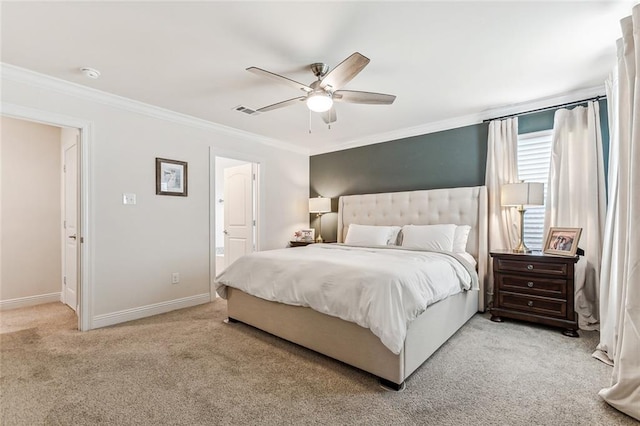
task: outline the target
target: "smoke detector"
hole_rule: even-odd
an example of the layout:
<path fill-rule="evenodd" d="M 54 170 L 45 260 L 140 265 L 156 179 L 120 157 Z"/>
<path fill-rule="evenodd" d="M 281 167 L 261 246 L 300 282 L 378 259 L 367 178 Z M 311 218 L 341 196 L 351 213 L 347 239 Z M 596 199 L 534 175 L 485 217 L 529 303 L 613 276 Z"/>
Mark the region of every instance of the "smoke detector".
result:
<path fill-rule="evenodd" d="M 100 76 L 100 72 L 97 70 L 93 68 L 87 67 L 83 67 L 79 70 L 87 77 L 93 79 L 98 79 Z"/>

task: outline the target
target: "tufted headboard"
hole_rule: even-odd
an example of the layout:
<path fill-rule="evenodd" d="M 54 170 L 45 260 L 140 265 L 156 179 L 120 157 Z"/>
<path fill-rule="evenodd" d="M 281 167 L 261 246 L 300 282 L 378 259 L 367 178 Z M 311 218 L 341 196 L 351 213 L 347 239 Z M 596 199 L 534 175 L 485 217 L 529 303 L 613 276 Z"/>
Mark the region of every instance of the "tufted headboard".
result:
<path fill-rule="evenodd" d="M 375 225 L 405 225 L 455 224 L 472 226 L 466 250 L 476 258 L 480 285 L 479 305 L 484 311 L 484 283 L 486 279 L 488 262 L 487 199 L 486 187 L 480 186 L 400 192 L 343 196 L 339 197 L 337 241 L 342 243 L 350 224 Z"/>

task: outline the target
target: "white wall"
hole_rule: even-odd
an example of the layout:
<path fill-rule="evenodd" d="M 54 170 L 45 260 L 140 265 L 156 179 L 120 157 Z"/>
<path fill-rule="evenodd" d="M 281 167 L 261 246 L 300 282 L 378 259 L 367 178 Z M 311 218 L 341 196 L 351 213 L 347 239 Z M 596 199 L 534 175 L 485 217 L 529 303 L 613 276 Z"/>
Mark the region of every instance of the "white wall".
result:
<path fill-rule="evenodd" d="M 210 207 L 215 193 L 210 181 L 210 155 L 218 155 L 255 161 L 261 163 L 262 193 L 261 239 L 263 249 L 282 247 L 294 230 L 307 222 L 306 202 L 308 195 L 308 155 L 279 148 L 251 140 L 245 135 L 197 120 L 148 107 L 57 80 L 3 66 L 2 81 L 2 103 L 54 113 L 92 122 L 92 133 L 90 143 L 90 222 L 92 238 L 87 241 L 91 255 L 92 286 L 91 307 L 94 324 L 102 325 L 159 311 L 146 308 L 154 306 L 162 310 L 171 310 L 171 301 L 210 293 L 210 251 L 212 247 L 214 222 L 210 221 Z M 188 197 L 160 196 L 155 194 L 155 157 L 188 161 Z M 124 192 L 137 194 L 137 205 L 122 205 L 122 196 Z M 171 272 L 180 272 L 181 283 L 177 285 L 171 285 Z"/>
<path fill-rule="evenodd" d="M 61 161 L 60 157 L 61 143 L 61 128 L 16 119 L 1 117 L 0 155 L 1 163 L 0 173 L 2 214 L 0 224 L 1 245 L 0 268 L 0 300 L 3 306 L 20 306 L 32 304 L 25 300 L 37 301 L 38 297 L 58 293 L 57 300 L 61 289 Z M 50 301 L 50 297 L 43 297 L 43 301 Z"/>

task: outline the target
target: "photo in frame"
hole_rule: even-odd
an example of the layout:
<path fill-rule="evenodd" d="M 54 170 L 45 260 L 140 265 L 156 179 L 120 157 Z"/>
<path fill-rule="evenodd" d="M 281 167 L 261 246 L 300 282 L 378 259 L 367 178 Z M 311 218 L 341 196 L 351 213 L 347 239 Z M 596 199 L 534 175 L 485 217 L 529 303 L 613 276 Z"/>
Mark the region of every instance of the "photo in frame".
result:
<path fill-rule="evenodd" d="M 315 241 L 315 229 L 302 229 L 300 232 L 302 233 L 302 237 L 301 241 L 311 242 Z"/>
<path fill-rule="evenodd" d="M 187 162 L 172 160 L 161 158 L 156 158 L 156 195 L 187 196 Z"/>
<path fill-rule="evenodd" d="M 582 228 L 563 228 L 552 227 L 549 230 L 544 246 L 543 251 L 545 254 L 549 254 L 575 257 L 578 247 L 578 243 L 582 232 Z"/>

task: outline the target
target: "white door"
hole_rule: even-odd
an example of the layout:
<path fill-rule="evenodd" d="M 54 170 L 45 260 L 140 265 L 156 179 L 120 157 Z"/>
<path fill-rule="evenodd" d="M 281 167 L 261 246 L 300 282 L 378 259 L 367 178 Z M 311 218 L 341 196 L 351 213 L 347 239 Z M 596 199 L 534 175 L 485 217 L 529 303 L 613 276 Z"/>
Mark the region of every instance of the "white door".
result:
<path fill-rule="evenodd" d="M 78 146 L 76 142 L 64 149 L 64 254 L 63 301 L 75 311 L 77 307 L 77 279 L 78 257 L 78 244 L 77 224 L 78 220 L 77 209 L 78 155 Z"/>
<path fill-rule="evenodd" d="M 225 268 L 232 264 L 238 258 L 253 251 L 254 243 L 254 225 L 253 186 L 254 179 L 253 164 L 249 163 L 243 165 L 224 169 L 224 262 Z"/>

